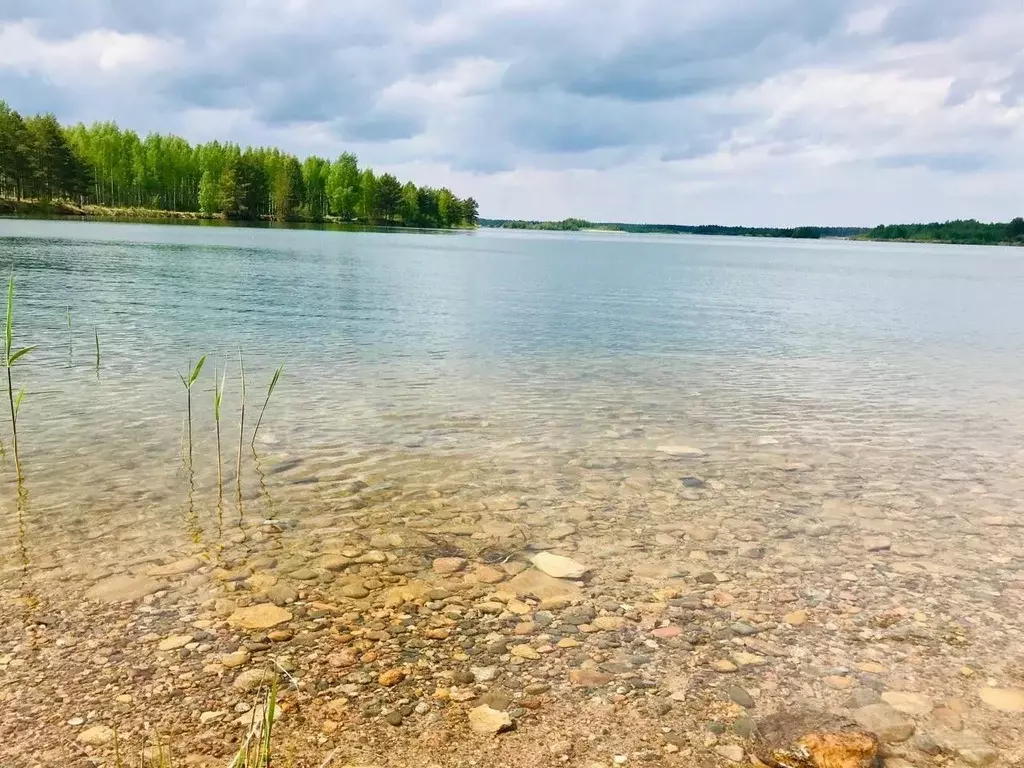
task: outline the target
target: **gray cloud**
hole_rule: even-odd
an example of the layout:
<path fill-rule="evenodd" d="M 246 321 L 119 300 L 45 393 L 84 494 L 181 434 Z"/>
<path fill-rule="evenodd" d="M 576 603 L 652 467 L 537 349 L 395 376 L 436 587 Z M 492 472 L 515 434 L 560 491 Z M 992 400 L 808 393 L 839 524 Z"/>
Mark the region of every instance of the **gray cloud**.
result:
<path fill-rule="evenodd" d="M 422 183 L 449 183 L 480 198 L 486 215 L 557 215 L 672 220 L 681 208 L 712 220 L 738 220 L 731 205 L 748 199 L 750 223 L 806 222 L 810 211 L 835 221 L 874 217 L 881 191 L 907 187 L 917 206 L 934 205 L 933 219 L 959 201 L 996 218 L 1010 211 L 1002 192 L 1023 170 L 1024 59 L 1019 44 L 1024 25 L 1016 0 L 697 0 L 691 2 L 571 0 L 557 2 L 450 0 L 351 0 L 342 6 L 322 0 L 184 0 L 144 3 L 128 0 L 8 0 L 0 6 L 0 95 L 25 113 L 51 109 L 66 121 L 112 118 L 139 130 L 176 130 L 195 140 L 218 139 L 277 144 L 298 153 L 356 150 L 366 162 L 410 173 Z M 954 194 L 942 185 L 958 177 L 990 180 Z M 915 206 L 898 203 L 876 211 L 891 218 L 910 217 Z"/>

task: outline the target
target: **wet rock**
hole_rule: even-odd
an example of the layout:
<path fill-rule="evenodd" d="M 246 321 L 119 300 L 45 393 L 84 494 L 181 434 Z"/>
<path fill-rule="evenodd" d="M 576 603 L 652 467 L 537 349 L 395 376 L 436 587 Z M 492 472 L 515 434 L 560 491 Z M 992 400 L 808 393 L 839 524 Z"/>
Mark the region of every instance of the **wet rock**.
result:
<path fill-rule="evenodd" d="M 737 745 L 722 745 L 715 747 L 715 752 L 726 759 L 734 763 L 738 763 L 742 761 L 745 755 L 743 748 Z"/>
<path fill-rule="evenodd" d="M 624 617 L 616 616 L 599 616 L 591 622 L 591 626 L 598 630 L 607 631 L 616 631 L 620 630 L 625 626 L 627 621 Z"/>
<path fill-rule="evenodd" d="M 807 712 L 780 712 L 758 721 L 752 744 L 755 756 L 763 763 L 774 768 L 876 768 L 880 763 L 878 738 L 873 734 L 860 730 L 857 724 L 845 718 L 827 713 Z"/>
<path fill-rule="evenodd" d="M 526 644 L 521 644 L 513 647 L 510 652 L 513 657 L 515 657 L 530 660 L 536 660 L 541 658 L 541 654 L 531 646 Z"/>
<path fill-rule="evenodd" d="M 354 562 L 360 564 L 382 564 L 387 562 L 387 555 L 379 550 L 372 550 L 354 559 Z"/>
<path fill-rule="evenodd" d="M 501 571 L 490 566 L 484 565 L 478 565 L 474 571 L 477 581 L 487 584 L 494 584 L 502 582 L 506 575 Z"/>
<path fill-rule="evenodd" d="M 403 681 L 406 676 L 406 672 L 400 668 L 393 668 L 385 671 L 378 676 L 378 683 L 382 686 L 387 687 L 391 687 Z"/>
<path fill-rule="evenodd" d="M 169 651 L 181 648 L 193 641 L 193 635 L 173 635 L 163 639 L 159 643 L 157 648 L 161 651 Z"/>
<path fill-rule="evenodd" d="M 107 603 L 126 602 L 133 602 L 156 592 L 166 589 L 166 585 L 147 577 L 122 574 L 109 577 L 98 582 L 85 592 L 86 599 Z"/>
<path fill-rule="evenodd" d="M 243 691 L 251 691 L 271 684 L 275 678 L 274 673 L 269 670 L 260 668 L 246 670 L 238 674 L 235 678 L 232 684 L 234 688 Z"/>
<path fill-rule="evenodd" d="M 791 626 L 797 627 L 805 625 L 808 619 L 808 614 L 806 610 L 798 610 L 789 613 L 784 616 L 784 621 Z"/>
<path fill-rule="evenodd" d="M 669 444 L 656 447 L 656 451 L 675 457 L 684 458 L 700 458 L 706 455 L 704 451 L 696 447 L 679 444 Z"/>
<path fill-rule="evenodd" d="M 582 595 L 580 588 L 572 582 L 558 579 L 536 570 L 526 570 L 510 579 L 502 588 L 512 591 L 519 597 L 533 597 L 544 603 L 561 600 L 572 601 L 579 599 Z"/>
<path fill-rule="evenodd" d="M 281 606 L 294 602 L 298 599 L 298 593 L 296 589 L 286 584 L 279 583 L 268 588 L 265 593 L 268 599 L 276 605 Z"/>
<path fill-rule="evenodd" d="M 147 573 L 148 577 L 157 578 L 184 575 L 198 570 L 202 565 L 202 561 L 194 557 L 188 557 L 171 563 L 151 568 Z"/>
<path fill-rule="evenodd" d="M 568 609 L 562 614 L 561 619 L 563 623 L 574 626 L 578 626 L 591 623 L 596 617 L 596 612 L 592 605 L 580 605 Z"/>
<path fill-rule="evenodd" d="M 569 674 L 570 681 L 575 685 L 581 687 L 599 687 L 610 683 L 614 678 L 614 676 L 597 670 L 587 669 L 572 669 Z"/>
<path fill-rule="evenodd" d="M 739 686 L 730 686 L 727 690 L 728 695 L 731 700 L 742 707 L 749 709 L 755 708 L 756 704 L 751 695 L 743 688 Z"/>
<path fill-rule="evenodd" d="M 914 722 L 884 702 L 870 705 L 854 710 L 852 714 L 855 721 L 865 730 L 877 735 L 882 742 L 889 744 L 906 741 L 914 733 L 915 727 Z"/>
<path fill-rule="evenodd" d="M 979 690 L 979 697 L 983 703 L 994 709 L 1005 712 L 1024 712 L 1024 690 L 1018 689 L 985 687 Z"/>
<path fill-rule="evenodd" d="M 249 651 L 245 649 L 241 649 L 232 653 L 221 655 L 220 660 L 221 664 L 227 668 L 235 668 L 244 665 L 250 657 Z"/>
<path fill-rule="evenodd" d="M 881 699 L 899 712 L 913 716 L 920 717 L 929 714 L 934 707 L 932 700 L 925 696 L 913 693 L 890 691 L 881 694 Z"/>
<path fill-rule="evenodd" d="M 531 559 L 532 564 L 540 571 L 554 578 L 580 579 L 590 570 L 585 566 L 570 558 L 544 551 L 534 555 Z"/>
<path fill-rule="evenodd" d="M 432 564 L 432 568 L 434 572 L 440 575 L 450 575 L 462 570 L 466 564 L 466 559 L 461 557 L 445 557 L 435 559 Z"/>
<path fill-rule="evenodd" d="M 227 620 L 231 625 L 246 629 L 256 630 L 261 629 L 266 629 L 291 620 L 292 613 L 273 604 L 267 603 L 237 609 Z"/>
<path fill-rule="evenodd" d="M 369 596 L 370 592 L 366 587 L 361 584 L 347 584 L 341 587 L 340 593 L 345 597 L 353 599 L 362 599 Z"/>
<path fill-rule="evenodd" d="M 474 732 L 481 734 L 497 734 L 511 728 L 513 724 L 511 717 L 508 713 L 493 709 L 486 705 L 481 705 L 470 710 L 468 716 L 470 727 Z"/>
<path fill-rule="evenodd" d="M 77 740 L 81 743 L 90 746 L 102 746 L 107 744 L 114 739 L 115 733 L 113 729 L 105 725 L 96 725 L 84 731 L 78 735 Z"/>
<path fill-rule="evenodd" d="M 995 762 L 999 757 L 999 750 L 989 744 L 977 733 L 970 731 L 963 731 L 959 732 L 943 728 L 934 728 L 930 734 L 933 740 L 943 752 L 954 754 L 970 766 L 986 766 Z"/>

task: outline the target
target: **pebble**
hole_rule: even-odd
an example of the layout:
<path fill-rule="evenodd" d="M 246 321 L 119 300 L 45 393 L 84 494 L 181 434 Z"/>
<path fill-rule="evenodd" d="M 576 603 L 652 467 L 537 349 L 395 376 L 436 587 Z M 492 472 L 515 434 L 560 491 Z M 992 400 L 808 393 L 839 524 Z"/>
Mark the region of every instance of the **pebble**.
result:
<path fill-rule="evenodd" d="M 450 575 L 462 570 L 466 564 L 466 559 L 461 557 L 445 557 L 435 559 L 432 564 L 433 571 L 438 574 L 443 575 Z"/>
<path fill-rule="evenodd" d="M 341 587 L 340 593 L 345 597 L 353 599 L 362 599 L 369 596 L 370 592 L 366 587 L 360 584 L 347 584 Z"/>
<path fill-rule="evenodd" d="M 549 576 L 556 578 L 578 579 L 583 577 L 590 570 L 585 566 L 570 558 L 545 551 L 538 553 L 531 558 L 532 564 L 539 570 Z"/>
<path fill-rule="evenodd" d="M 527 644 L 515 645 L 511 650 L 511 656 L 529 660 L 536 660 L 541 658 L 541 654 L 533 647 Z"/>
<path fill-rule="evenodd" d="M 727 691 L 730 699 L 737 704 L 746 709 L 753 709 L 756 705 L 754 700 L 750 694 L 743 688 L 739 686 L 730 686 Z"/>
<path fill-rule="evenodd" d="M 493 709 L 485 703 L 470 710 L 468 716 L 470 727 L 474 732 L 482 734 L 497 734 L 511 728 L 513 724 L 511 717 L 507 712 Z"/>
<path fill-rule="evenodd" d="M 495 568 L 485 565 L 478 565 L 474 572 L 476 577 L 479 582 L 487 584 L 494 584 L 502 582 L 506 575 L 501 571 Z"/>
<path fill-rule="evenodd" d="M 881 699 L 899 712 L 913 716 L 921 717 L 930 713 L 934 707 L 932 700 L 925 696 L 912 693 L 893 691 L 888 691 L 881 694 Z"/>
<path fill-rule="evenodd" d="M 613 680 L 614 676 L 597 670 L 589 669 L 572 669 L 569 674 L 570 681 L 575 685 L 581 687 L 599 687 L 607 684 Z"/>
<path fill-rule="evenodd" d="M 604 631 L 617 631 L 622 629 L 625 625 L 627 620 L 623 617 L 617 616 L 599 616 L 590 623 L 596 629 Z"/>
<path fill-rule="evenodd" d="M 110 742 L 114 739 L 115 733 L 113 729 L 105 725 L 96 725 L 84 731 L 78 735 L 77 741 L 90 746 L 102 746 Z"/>
<path fill-rule="evenodd" d="M 785 614 L 784 621 L 791 626 L 797 627 L 798 626 L 803 626 L 808 621 L 808 613 L 804 610 L 798 610 Z"/>
<path fill-rule="evenodd" d="M 734 763 L 739 763 L 743 760 L 745 753 L 742 747 L 735 745 L 720 745 L 715 747 L 715 752 L 726 759 Z"/>
<path fill-rule="evenodd" d="M 236 676 L 232 684 L 235 689 L 246 691 L 254 690 L 262 686 L 271 684 L 275 677 L 275 674 L 265 669 L 258 668 L 243 671 Z"/>
<path fill-rule="evenodd" d="M 471 667 L 470 671 L 472 678 L 471 682 L 484 683 L 493 681 L 496 677 L 498 672 L 497 667 Z"/>
<path fill-rule="evenodd" d="M 660 627 L 653 629 L 650 634 L 654 637 L 661 639 L 669 639 L 677 637 L 682 634 L 682 630 L 679 626 L 671 625 L 670 626 Z"/>
<path fill-rule="evenodd" d="M 985 687 L 979 690 L 979 697 L 983 703 L 994 709 L 1005 712 L 1024 712 L 1024 690 L 1018 689 Z"/>
<path fill-rule="evenodd" d="M 392 668 L 381 673 L 378 678 L 378 683 L 382 686 L 387 687 L 391 687 L 403 681 L 406 676 L 405 670 L 398 668 Z"/>
<path fill-rule="evenodd" d="M 235 668 L 244 665 L 250 657 L 249 651 L 245 649 L 241 649 L 232 653 L 220 655 L 220 661 L 223 666 L 227 668 Z"/>
<path fill-rule="evenodd" d="M 893 744 L 905 741 L 911 737 L 915 730 L 915 724 L 904 715 L 885 703 L 878 703 L 859 708 L 853 711 L 852 715 L 855 721 L 866 730 L 875 733 L 883 743 Z"/>
<path fill-rule="evenodd" d="M 738 652 L 733 654 L 732 658 L 740 667 L 761 666 L 767 662 L 764 657 L 758 655 L 745 652 Z"/>
<path fill-rule="evenodd" d="M 712 663 L 712 667 L 717 671 L 721 673 L 731 673 L 737 671 L 738 668 L 736 664 L 728 660 L 718 660 Z"/>
<path fill-rule="evenodd" d="M 179 649 L 194 641 L 192 635 L 173 635 L 161 640 L 157 648 L 161 651 L 167 651 Z"/>
<path fill-rule="evenodd" d="M 228 617 L 228 622 L 234 626 L 246 629 L 266 629 L 291 620 L 293 616 L 291 612 L 275 605 L 268 603 L 252 606 L 238 609 Z"/>

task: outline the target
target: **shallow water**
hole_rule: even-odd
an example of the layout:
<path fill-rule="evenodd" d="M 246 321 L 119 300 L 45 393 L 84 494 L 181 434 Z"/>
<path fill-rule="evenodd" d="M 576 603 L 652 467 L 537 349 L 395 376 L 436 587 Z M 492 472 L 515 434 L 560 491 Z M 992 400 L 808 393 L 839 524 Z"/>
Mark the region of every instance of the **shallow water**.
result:
<path fill-rule="evenodd" d="M 28 497 L 22 516 L 16 515 L 10 450 L 0 535 L 6 577 L 64 564 L 88 551 L 89 566 L 162 552 L 172 546 L 213 544 L 228 527 L 278 519 L 309 535 L 349 519 L 355 511 L 424 514 L 439 493 L 463 504 L 539 504 L 554 517 L 590 486 L 603 485 L 614 515 L 615 485 L 632 477 L 640 491 L 675 491 L 679 473 L 656 448 L 669 444 L 697 445 L 720 471 L 751 476 L 799 461 L 812 464 L 823 495 L 863 494 L 866 482 L 905 496 L 954 496 L 981 482 L 988 488 L 987 513 L 1018 515 L 1024 383 L 1024 258 L 1014 249 L 714 238 L 479 233 L 350 233 L 0 220 L 0 265 L 17 277 L 16 343 L 40 345 L 13 372 L 28 391 L 19 422 Z M 194 392 L 194 492 L 184 458 L 185 395 L 176 374 L 202 353 L 209 358 Z M 214 368 L 225 368 L 224 495 L 218 504 L 212 402 Z M 249 408 L 240 505 L 235 493 L 239 348 L 245 354 Z M 273 369 L 281 361 L 286 371 L 270 403 L 253 456 L 247 442 Z M 94 331 L 101 341 L 101 365 L 95 367 Z"/>

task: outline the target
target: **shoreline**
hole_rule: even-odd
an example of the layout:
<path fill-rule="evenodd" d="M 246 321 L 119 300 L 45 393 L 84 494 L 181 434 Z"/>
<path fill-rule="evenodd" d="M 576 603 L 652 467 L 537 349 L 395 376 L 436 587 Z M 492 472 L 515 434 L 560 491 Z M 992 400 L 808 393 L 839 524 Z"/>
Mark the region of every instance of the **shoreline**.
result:
<path fill-rule="evenodd" d="M 137 207 L 110 207 L 90 204 L 80 205 L 66 201 L 55 201 L 48 204 L 38 202 L 0 198 L 0 218 L 42 220 L 63 219 L 95 220 L 144 223 L 157 223 L 210 222 L 226 226 L 277 225 L 328 225 L 358 229 L 377 228 L 419 230 L 424 227 L 408 226 L 400 222 L 350 220 L 332 216 L 316 219 L 297 217 L 282 219 L 266 216 L 253 218 L 229 217 L 223 214 L 213 214 L 196 211 L 176 211 Z M 470 229 L 464 226 L 438 228 L 443 231 L 452 231 Z"/>

